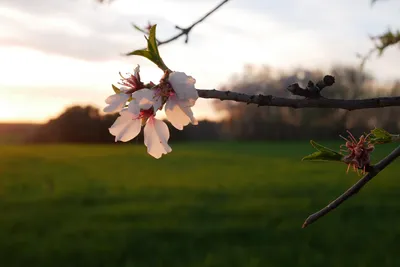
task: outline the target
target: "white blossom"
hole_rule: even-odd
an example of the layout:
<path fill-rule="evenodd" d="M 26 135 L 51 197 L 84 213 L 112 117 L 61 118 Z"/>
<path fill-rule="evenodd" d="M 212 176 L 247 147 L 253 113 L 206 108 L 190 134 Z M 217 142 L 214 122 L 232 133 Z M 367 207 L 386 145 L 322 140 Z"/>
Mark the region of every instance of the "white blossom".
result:
<path fill-rule="evenodd" d="M 108 97 L 105 101 L 108 105 L 102 110 L 107 113 L 119 112 L 124 108 L 126 103 L 129 99 L 131 97 L 132 93 L 143 88 L 143 84 L 140 79 L 140 67 L 138 64 L 135 69 L 133 74 L 128 74 L 128 77 L 124 77 L 120 74 L 122 78 L 120 83 L 123 87 L 119 88 L 120 92 L 117 93 Z"/>
<path fill-rule="evenodd" d="M 162 99 L 156 94 L 155 90 L 146 89 L 142 89 L 137 91 L 132 94 L 132 100 L 129 106 L 133 106 L 137 105 L 142 109 L 146 110 L 151 108 L 152 106 L 154 109 L 154 114 L 162 105 Z"/>
<path fill-rule="evenodd" d="M 182 72 L 172 72 L 169 76 L 168 80 L 172 87 L 174 92 L 170 94 L 165 106 L 165 112 L 168 119 L 175 128 L 182 130 L 184 126 L 188 125 L 190 122 L 194 125 L 198 124 L 197 120 L 194 117 L 191 107 L 193 107 L 195 103 L 198 98 L 198 94 L 196 89 L 194 85 L 196 81 L 193 77 L 189 76 Z"/>
<path fill-rule="evenodd" d="M 191 109 L 190 102 L 188 101 L 178 99 L 176 95 L 172 94 L 174 95 L 169 96 L 165 106 L 165 112 L 168 119 L 175 128 L 179 130 L 182 130 L 184 126 L 186 126 L 190 123 L 194 124 L 192 125 L 197 125 L 198 121 L 194 118 L 193 113 Z"/>
<path fill-rule="evenodd" d="M 120 115 L 114 123 L 109 129 L 110 133 L 115 136 L 115 141 L 127 142 L 133 139 L 139 135 L 142 126 L 145 125 L 144 130 L 144 142 L 150 155 L 158 159 L 164 154 L 170 153 L 172 150 L 168 143 L 170 136 L 168 126 L 161 120 L 155 118 L 156 112 L 162 108 L 165 103 L 165 112 L 168 119 L 174 127 L 180 130 L 190 123 L 197 125 L 198 123 L 191 109 L 195 104 L 198 98 L 197 90 L 195 87 L 196 80 L 182 72 L 173 72 L 168 75 L 168 83 L 161 82 L 159 86 L 155 86 L 151 85 L 152 89 L 143 88 L 145 85 L 140 81 L 139 68 L 139 64 L 135 69 L 134 73 L 125 78 L 121 76 L 123 80 L 119 83 L 123 86 L 120 93 L 108 97 L 105 102 L 109 105 L 103 109 L 107 112 L 120 111 Z M 125 108 L 127 101 L 130 101 L 127 108 Z"/>
<path fill-rule="evenodd" d="M 141 129 L 142 120 L 147 120 L 144 130 L 144 142 L 147 147 L 147 150 L 149 154 L 156 158 L 160 158 L 164 154 L 166 154 L 172 151 L 171 147 L 167 143 L 170 136 L 167 125 L 162 121 L 155 118 L 155 114 L 162 104 L 160 98 L 156 96 L 154 90 L 142 89 L 132 93 L 132 101 L 129 103 L 128 108 L 123 109 L 120 113 L 120 115 L 115 122 L 109 129 L 110 133 L 115 136 L 115 142 L 119 141 L 126 142 L 131 140 L 139 134 Z"/>
<path fill-rule="evenodd" d="M 124 107 L 126 103 L 131 95 L 132 94 L 128 94 L 125 92 L 129 89 L 125 88 L 120 88 L 121 92 L 119 93 L 117 93 L 106 98 L 105 102 L 107 105 L 103 110 L 104 112 L 109 113 L 117 112 L 121 111 Z"/>
<path fill-rule="evenodd" d="M 170 136 L 169 130 L 167 125 L 161 120 L 156 119 L 152 115 L 148 120 L 144 129 L 144 143 L 147 147 L 147 152 L 152 156 L 158 159 L 164 154 L 170 153 L 172 151 L 171 147 L 167 143 Z"/>
<path fill-rule="evenodd" d="M 190 105 L 190 107 L 194 106 L 195 103 L 198 98 L 198 94 L 196 89 L 194 85 L 195 85 L 196 81 L 193 77 L 189 76 L 182 72 L 173 72 L 169 74 L 169 76 L 168 80 L 177 96 L 178 99 L 181 100 L 187 101 Z"/>
<path fill-rule="evenodd" d="M 110 133 L 115 136 L 115 142 L 119 141 L 126 142 L 130 141 L 131 140 L 137 136 L 140 132 L 141 128 L 141 119 L 139 118 L 139 114 L 135 114 L 131 112 L 126 108 L 120 112 L 120 115 L 109 129 Z"/>

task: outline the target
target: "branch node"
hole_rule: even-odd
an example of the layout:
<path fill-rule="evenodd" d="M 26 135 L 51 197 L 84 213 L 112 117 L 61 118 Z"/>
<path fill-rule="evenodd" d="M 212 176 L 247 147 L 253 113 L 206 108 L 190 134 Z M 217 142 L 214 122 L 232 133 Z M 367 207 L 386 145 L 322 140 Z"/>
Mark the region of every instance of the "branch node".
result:
<path fill-rule="evenodd" d="M 335 80 L 335 78 L 334 77 L 330 75 L 325 75 L 323 79 L 316 84 L 316 87 L 318 87 L 320 92 L 321 91 L 326 87 L 331 86 L 334 84 Z"/>
<path fill-rule="evenodd" d="M 298 83 L 295 83 L 288 86 L 287 89 L 289 91 L 294 95 L 300 96 L 304 97 L 308 99 L 317 99 L 322 98 L 321 94 L 320 93 L 325 87 L 333 85 L 335 81 L 334 77 L 330 75 L 326 75 L 323 79 L 317 82 L 317 84 L 314 84 L 314 82 L 310 80 L 308 83 L 306 88 L 301 88 Z"/>
<path fill-rule="evenodd" d="M 315 87 L 314 83 L 311 81 L 309 81 L 306 89 L 301 88 L 299 84 L 298 83 L 294 83 L 294 84 L 288 86 L 287 89 L 289 91 L 294 95 L 301 96 L 310 99 L 317 99 L 321 97 L 320 92 L 319 94 L 319 89 Z"/>

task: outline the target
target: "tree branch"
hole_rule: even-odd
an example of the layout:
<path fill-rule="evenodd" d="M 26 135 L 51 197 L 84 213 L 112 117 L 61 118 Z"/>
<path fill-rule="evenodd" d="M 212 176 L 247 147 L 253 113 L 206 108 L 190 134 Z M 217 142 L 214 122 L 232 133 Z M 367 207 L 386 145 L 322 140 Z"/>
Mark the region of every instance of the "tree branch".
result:
<path fill-rule="evenodd" d="M 182 28 L 178 26 L 175 26 L 176 29 L 180 30 L 180 33 L 167 39 L 163 41 L 157 40 L 157 45 L 160 46 L 166 44 L 167 44 L 178 39 L 183 36 L 186 36 L 185 43 L 188 43 L 189 39 L 189 34 L 194 27 L 205 20 L 205 19 L 221 7 L 229 1 L 230 0 L 224 0 L 214 8 L 203 16 L 198 20 L 193 23 L 189 26 L 185 28 Z M 142 48 L 142 50 L 146 49 L 147 48 Z"/>
<path fill-rule="evenodd" d="M 336 208 L 345 201 L 352 196 L 357 193 L 373 178 L 381 171 L 394 161 L 398 157 L 400 156 L 400 145 L 395 149 L 390 154 L 375 165 L 374 165 L 368 173 L 339 197 L 333 201 L 327 206 L 319 211 L 309 216 L 305 221 L 301 227 L 304 228 L 316 221 L 330 212 Z"/>
<path fill-rule="evenodd" d="M 270 106 L 300 108 L 332 108 L 350 110 L 377 108 L 396 106 L 400 106 L 400 96 L 363 99 L 346 100 L 342 99 L 330 99 L 326 98 L 310 99 L 293 99 L 277 97 L 270 95 L 250 95 L 228 91 L 209 90 L 199 89 L 198 90 L 199 97 L 209 99 L 232 100 L 232 101 L 241 102 L 249 104 L 256 104 L 259 106 Z"/>
<path fill-rule="evenodd" d="M 173 41 L 184 35 L 186 35 L 185 43 L 188 43 L 189 34 L 192 29 L 197 25 L 202 22 L 209 16 L 230 0 L 225 0 L 223 1 L 213 9 L 207 13 L 201 18 L 188 27 L 186 28 L 182 28 L 178 26 L 174 26 L 178 29 L 181 30 L 181 33 L 164 41 L 160 41 L 158 44 L 159 46 Z"/>

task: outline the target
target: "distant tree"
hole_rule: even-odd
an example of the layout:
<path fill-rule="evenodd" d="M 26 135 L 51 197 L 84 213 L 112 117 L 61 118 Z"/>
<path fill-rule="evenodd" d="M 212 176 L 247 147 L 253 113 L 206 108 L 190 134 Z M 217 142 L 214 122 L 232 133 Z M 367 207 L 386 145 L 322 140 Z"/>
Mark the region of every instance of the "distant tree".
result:
<path fill-rule="evenodd" d="M 59 116 L 40 126 L 27 138 L 26 142 L 37 143 L 114 143 L 114 137 L 110 135 L 108 129 L 114 122 L 119 114 L 101 115 L 97 108 L 90 106 L 73 106 L 68 108 Z M 219 127 L 218 123 L 206 121 L 200 121 L 198 126 L 186 127 L 182 132 L 170 126 L 171 132 L 171 142 L 202 140 L 215 140 L 219 139 Z M 143 142 L 143 133 L 142 133 L 132 142 Z"/>
<path fill-rule="evenodd" d="M 339 133 L 343 133 L 347 129 L 351 128 L 356 132 L 362 133 L 375 126 L 389 128 L 395 132 L 399 130 L 400 126 L 393 114 L 400 113 L 400 107 L 393 107 L 382 109 L 352 111 L 333 109 L 320 109 L 316 108 L 306 109 L 292 109 L 288 107 L 266 107 L 262 108 L 252 105 L 244 105 L 239 103 L 215 100 L 214 104 L 216 108 L 228 114 L 228 118 L 222 122 L 223 133 L 226 138 L 241 139 L 306 139 L 315 138 L 336 139 Z M 290 72 L 279 72 L 267 67 L 246 66 L 242 74 L 232 78 L 230 83 L 222 87 L 222 90 L 226 90 L 253 95 L 261 94 L 282 97 L 290 97 L 290 91 L 281 89 L 297 81 L 304 87 L 309 80 L 315 80 L 323 75 L 317 70 L 296 69 Z M 338 99 L 350 99 L 372 97 L 383 92 L 374 81 L 371 75 L 355 67 L 337 65 L 332 68 L 331 73 L 337 77 L 342 77 L 335 84 L 332 89 L 325 92 L 326 97 Z M 392 89 L 386 89 L 388 95 L 395 95 L 399 93 L 398 89 L 395 85 Z"/>
<path fill-rule="evenodd" d="M 66 109 L 59 117 L 52 119 L 37 130 L 33 135 L 28 138 L 28 142 L 47 142 L 51 143 L 55 142 L 78 143 L 95 143 L 112 142 L 114 138 L 108 134 L 107 128 L 116 120 L 117 115 L 110 115 L 102 116 L 99 114 L 99 110 L 91 106 L 87 106 L 83 107 L 79 106 L 74 106 Z"/>

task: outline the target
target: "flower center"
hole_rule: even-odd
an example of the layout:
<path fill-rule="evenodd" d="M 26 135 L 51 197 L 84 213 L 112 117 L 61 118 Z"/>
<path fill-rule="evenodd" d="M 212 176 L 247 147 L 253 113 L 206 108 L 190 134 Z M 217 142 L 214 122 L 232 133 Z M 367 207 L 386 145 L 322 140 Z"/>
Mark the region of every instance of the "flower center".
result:
<path fill-rule="evenodd" d="M 160 84 L 155 90 L 155 96 L 164 98 L 168 98 L 170 96 L 175 94 L 172 88 L 169 84 Z"/>
<path fill-rule="evenodd" d="M 151 108 L 147 110 L 141 110 L 139 114 L 138 118 L 142 118 L 146 119 L 149 118 L 149 117 L 154 115 L 154 110 L 155 109 Z"/>
<path fill-rule="evenodd" d="M 129 88 L 129 90 L 124 93 L 130 94 L 136 91 L 144 88 L 144 84 L 140 81 L 140 77 L 138 73 L 137 74 L 137 78 L 135 75 L 131 74 L 126 74 L 130 76 L 124 78 L 120 72 L 121 80 L 119 83 L 119 84 Z"/>
<path fill-rule="evenodd" d="M 342 150 L 349 153 L 343 158 L 344 162 L 348 164 L 348 171 L 351 165 L 354 170 L 362 169 L 365 174 L 365 169 L 370 163 L 370 153 L 374 150 L 374 146 L 368 141 L 368 136 L 361 136 L 358 141 L 348 130 L 349 135 L 349 139 L 341 137 L 346 140 L 346 144 L 341 146 L 346 148 L 348 150 Z"/>
<path fill-rule="evenodd" d="M 141 125 L 143 126 L 145 125 L 147 120 L 153 118 L 155 114 L 154 115 L 154 110 L 155 109 L 151 108 L 146 110 L 141 110 L 138 116 L 132 118 L 132 120 L 141 120 Z"/>

